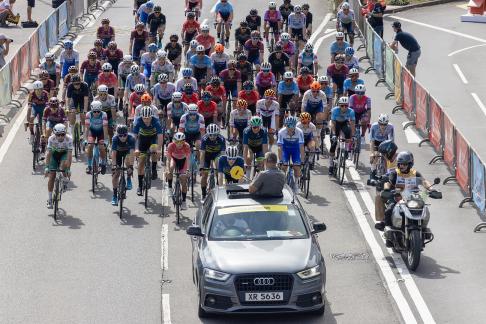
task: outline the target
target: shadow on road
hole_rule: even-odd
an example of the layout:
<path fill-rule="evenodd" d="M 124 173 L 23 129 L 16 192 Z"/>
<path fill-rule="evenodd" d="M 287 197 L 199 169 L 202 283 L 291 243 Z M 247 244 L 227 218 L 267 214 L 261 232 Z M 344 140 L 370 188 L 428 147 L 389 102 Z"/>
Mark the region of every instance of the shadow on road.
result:
<path fill-rule="evenodd" d="M 143 228 L 144 226 L 149 224 L 144 218 L 133 214 L 132 213 L 128 208 L 124 207 L 123 210 L 123 217 L 120 221 L 121 226 L 122 225 L 126 225 L 131 226 L 134 228 Z M 118 212 L 114 212 L 112 213 L 118 217 Z"/>
<path fill-rule="evenodd" d="M 445 279 L 447 276 L 447 274 L 460 274 L 460 272 L 456 270 L 443 265 L 438 264 L 435 259 L 422 254 L 419 267 L 416 272 L 413 273 L 415 276 L 426 279 Z"/>
<path fill-rule="evenodd" d="M 62 226 L 67 227 L 70 229 L 80 229 L 82 228 L 80 227 L 85 225 L 83 221 L 80 219 L 67 214 L 65 210 L 59 207 L 58 211 L 57 222 L 55 220 L 53 226 Z M 53 217 L 53 213 L 49 215 L 49 217 Z"/>

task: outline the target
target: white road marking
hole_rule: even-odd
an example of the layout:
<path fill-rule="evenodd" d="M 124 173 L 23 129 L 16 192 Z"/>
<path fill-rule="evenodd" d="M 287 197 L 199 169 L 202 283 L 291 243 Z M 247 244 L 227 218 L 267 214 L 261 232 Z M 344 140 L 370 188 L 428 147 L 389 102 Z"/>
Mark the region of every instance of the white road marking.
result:
<path fill-rule="evenodd" d="M 413 144 L 417 144 L 421 141 L 421 137 L 409 126 L 404 130 L 407 140 L 408 143 Z M 403 126 L 409 122 L 403 122 L 402 125 Z"/>
<path fill-rule="evenodd" d="M 27 113 L 27 106 L 25 106 L 15 121 L 15 122 L 12 127 L 9 131 L 7 136 L 0 148 L 0 164 L 2 163 L 4 158 L 14 139 L 17 133 L 26 117 Z"/>
<path fill-rule="evenodd" d="M 318 27 L 313 33 L 310 38 L 309 37 L 308 43 L 313 43 L 313 42 L 317 36 L 321 33 L 322 30 L 325 26 L 330 20 L 332 16 L 332 14 L 331 13 L 327 13 L 320 25 Z"/>
<path fill-rule="evenodd" d="M 84 36 L 85 35 L 78 35 L 80 36 L 76 37 L 77 38 L 73 40 L 73 46 L 76 46 L 79 42 Z"/>
<path fill-rule="evenodd" d="M 460 68 L 457 64 L 453 64 L 453 66 L 459 76 L 464 84 L 468 84 L 468 82 L 465 76 Z"/>
<path fill-rule="evenodd" d="M 424 323 L 431 324 L 435 323 L 435 322 L 414 280 L 399 254 L 393 252 L 392 248 L 386 248 L 394 260 L 395 266 L 403 280 L 410 296 L 414 303 L 416 308 L 420 315 Z M 357 180 L 355 183 L 362 198 L 371 216 L 375 214 L 374 201 L 361 180 Z M 349 168 L 352 178 L 360 177 L 354 166 Z"/>
<path fill-rule="evenodd" d="M 325 39 L 330 37 L 334 35 L 337 32 L 333 32 L 329 34 L 327 34 L 319 38 L 316 42 L 314 48 L 314 53 L 317 54 L 319 48 L 324 40 Z"/>
<path fill-rule="evenodd" d="M 161 234 L 161 269 L 164 270 L 168 270 L 168 224 L 164 224 L 162 225 Z"/>
<path fill-rule="evenodd" d="M 162 309 L 163 323 L 166 324 L 171 324 L 170 309 L 170 303 L 169 294 L 162 294 Z"/>
<path fill-rule="evenodd" d="M 217 1 L 213 6 L 210 11 L 212 13 L 214 13 L 217 5 L 218 3 Z"/>
<path fill-rule="evenodd" d="M 208 20 L 206 17 L 202 22 L 201 25 L 202 27 L 202 25 L 206 25 Z"/>
<path fill-rule="evenodd" d="M 450 34 L 477 41 L 482 43 L 486 43 L 486 39 L 484 39 L 466 34 L 462 33 L 452 30 L 420 22 L 413 20 L 400 17 L 396 16 L 388 16 L 391 18 L 396 19 L 415 24 L 433 29 L 445 32 Z"/>
<path fill-rule="evenodd" d="M 326 29 L 324 33 L 326 34 L 332 32 L 337 30 L 335 29 Z"/>
<path fill-rule="evenodd" d="M 477 104 L 485 115 L 486 115 L 486 108 L 484 104 L 482 102 L 479 97 L 476 93 L 471 93 L 472 97 L 473 97 Z M 0 159 L 0 164 L 1 162 L 1 157 Z"/>
<path fill-rule="evenodd" d="M 448 57 L 450 57 L 454 55 L 470 49 L 474 49 L 473 48 L 486 46 L 486 44 L 480 44 L 478 45 L 471 46 L 458 50 L 457 50 L 448 54 Z"/>

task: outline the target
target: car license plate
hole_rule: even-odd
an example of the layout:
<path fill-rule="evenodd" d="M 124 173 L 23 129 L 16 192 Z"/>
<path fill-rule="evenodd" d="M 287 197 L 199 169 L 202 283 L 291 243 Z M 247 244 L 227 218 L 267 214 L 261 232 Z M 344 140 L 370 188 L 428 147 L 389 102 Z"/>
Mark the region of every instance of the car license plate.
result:
<path fill-rule="evenodd" d="M 275 301 L 283 301 L 283 292 L 259 292 L 253 293 L 249 292 L 251 293 L 245 293 L 245 301 L 247 302 L 260 301 L 266 302 L 266 301 L 270 302 Z"/>

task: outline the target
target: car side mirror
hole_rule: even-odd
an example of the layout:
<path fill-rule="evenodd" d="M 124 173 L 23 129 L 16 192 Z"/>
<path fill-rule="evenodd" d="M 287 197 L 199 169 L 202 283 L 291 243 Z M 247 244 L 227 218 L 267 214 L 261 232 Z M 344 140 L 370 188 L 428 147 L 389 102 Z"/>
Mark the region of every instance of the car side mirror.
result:
<path fill-rule="evenodd" d="M 313 227 L 312 234 L 316 234 L 325 231 L 327 229 L 326 225 L 323 223 L 313 223 Z"/>
<path fill-rule="evenodd" d="M 188 227 L 186 231 L 187 234 L 193 236 L 197 236 L 202 237 L 205 235 L 202 232 L 201 228 L 198 226 L 193 226 L 195 225 Z"/>
<path fill-rule="evenodd" d="M 438 177 L 436 178 L 435 178 L 433 182 L 435 186 L 436 185 L 440 183 L 440 178 Z"/>

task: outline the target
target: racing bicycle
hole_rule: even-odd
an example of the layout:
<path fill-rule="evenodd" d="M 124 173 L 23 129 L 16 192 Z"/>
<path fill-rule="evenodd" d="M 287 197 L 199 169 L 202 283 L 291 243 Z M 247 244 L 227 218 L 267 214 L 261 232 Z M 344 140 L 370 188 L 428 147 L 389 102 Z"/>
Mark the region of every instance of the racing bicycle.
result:
<path fill-rule="evenodd" d="M 176 167 L 174 171 L 175 175 L 174 191 L 172 197 L 173 203 L 175 207 L 176 211 L 177 224 L 181 223 L 180 222 L 180 211 L 182 203 L 182 191 L 180 179 L 180 170 Z"/>
<path fill-rule="evenodd" d="M 119 170 L 120 174 L 118 184 L 118 191 L 117 196 L 118 194 L 119 212 L 119 217 L 121 221 L 123 218 L 123 203 L 126 198 L 126 194 L 127 188 L 126 186 L 127 182 L 126 177 L 126 173 L 127 169 L 125 165 L 125 157 L 123 157 L 121 161 L 121 166 L 117 168 Z"/>

